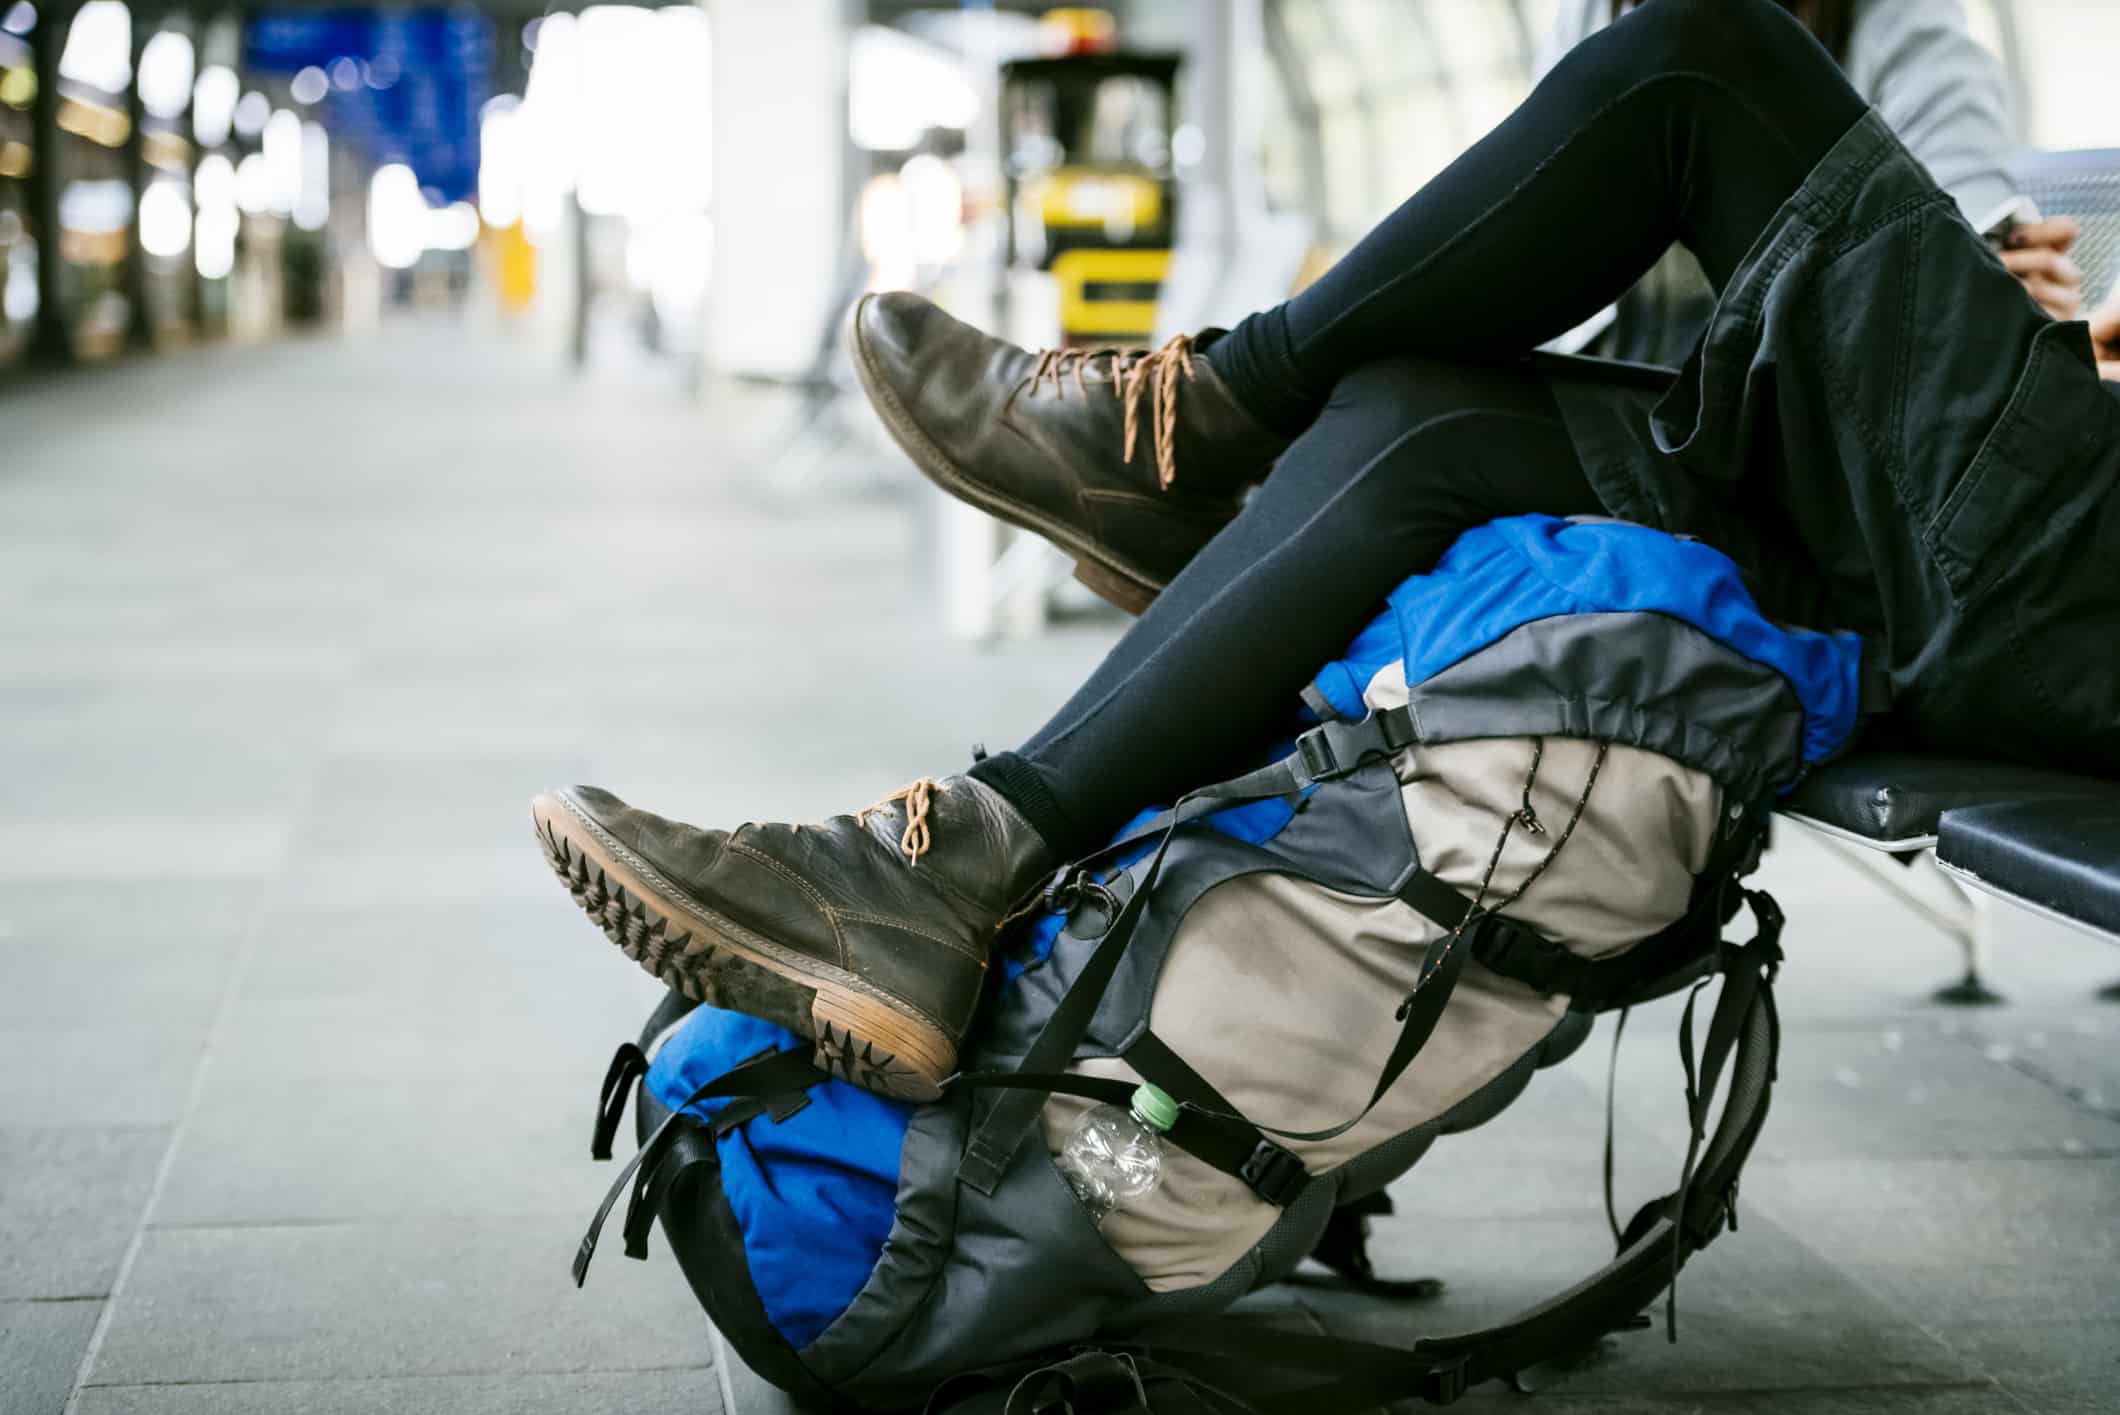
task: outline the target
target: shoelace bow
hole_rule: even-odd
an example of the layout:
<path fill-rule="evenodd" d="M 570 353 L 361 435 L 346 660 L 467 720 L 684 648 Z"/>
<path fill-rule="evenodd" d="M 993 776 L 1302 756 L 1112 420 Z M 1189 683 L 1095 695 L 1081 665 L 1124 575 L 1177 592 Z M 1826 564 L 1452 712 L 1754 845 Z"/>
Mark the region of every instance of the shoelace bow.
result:
<path fill-rule="evenodd" d="M 907 820 L 899 841 L 899 847 L 910 867 L 917 867 L 918 859 L 930 849 L 931 835 L 928 820 L 932 803 L 932 793 L 937 784 L 932 778 L 922 777 L 856 812 L 856 821 L 865 826 L 871 815 L 901 802 L 905 803 Z"/>
<path fill-rule="evenodd" d="M 1179 374 L 1188 380 L 1196 376 L 1192 367 L 1193 342 L 1190 335 L 1180 333 L 1154 351 L 1070 348 L 1042 350 L 1028 386 L 1033 393 L 1049 378 L 1059 396 L 1070 379 L 1087 398 L 1090 392 L 1086 375 L 1092 360 L 1109 359 L 1111 370 L 1111 388 L 1123 407 L 1123 460 L 1131 463 L 1137 445 L 1144 394 L 1151 398 L 1151 437 L 1160 489 L 1168 490 L 1175 481 L 1175 447 Z"/>

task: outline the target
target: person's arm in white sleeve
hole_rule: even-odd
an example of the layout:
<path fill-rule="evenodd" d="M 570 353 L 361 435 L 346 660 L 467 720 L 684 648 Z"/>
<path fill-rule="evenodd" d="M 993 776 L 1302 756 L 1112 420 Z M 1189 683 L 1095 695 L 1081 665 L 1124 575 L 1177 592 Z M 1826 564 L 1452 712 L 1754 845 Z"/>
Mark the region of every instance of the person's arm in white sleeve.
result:
<path fill-rule="evenodd" d="M 2065 218 L 2043 221 L 2021 196 L 2006 166 L 2013 139 L 2007 80 L 2001 62 L 1972 36 L 1962 0 L 1867 0 L 1858 7 L 1845 65 L 1850 80 L 1980 231 L 2009 231 L 2002 258 L 2044 308 L 2057 319 L 2074 318 L 2081 303 L 2081 272 L 2065 254 L 2075 235 L 2075 223 Z"/>

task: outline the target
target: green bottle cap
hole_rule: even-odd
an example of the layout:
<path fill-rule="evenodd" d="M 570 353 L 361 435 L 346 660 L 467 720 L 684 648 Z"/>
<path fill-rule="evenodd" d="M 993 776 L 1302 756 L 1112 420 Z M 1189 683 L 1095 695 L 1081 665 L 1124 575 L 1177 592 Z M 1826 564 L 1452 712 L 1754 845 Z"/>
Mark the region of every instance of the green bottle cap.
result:
<path fill-rule="evenodd" d="M 1131 1100 L 1131 1112 L 1143 1123 L 1159 1133 L 1169 1131 L 1179 1118 L 1179 1106 L 1165 1091 L 1152 1084 L 1141 1084 L 1133 1093 Z"/>

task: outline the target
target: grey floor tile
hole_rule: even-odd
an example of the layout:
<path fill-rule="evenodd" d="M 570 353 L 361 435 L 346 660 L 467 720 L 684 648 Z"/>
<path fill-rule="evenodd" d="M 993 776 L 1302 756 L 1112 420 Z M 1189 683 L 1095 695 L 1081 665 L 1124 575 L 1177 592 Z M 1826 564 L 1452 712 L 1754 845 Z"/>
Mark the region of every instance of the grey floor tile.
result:
<path fill-rule="evenodd" d="M 78 1406 L 79 1415 L 285 1415 L 296 1410 L 303 1415 L 586 1415 L 721 1415 L 723 1407 L 715 1373 L 710 1369 L 550 1375 L 535 1374 L 330 1381 L 262 1381 L 239 1384 L 116 1386 L 88 1386 Z"/>
<path fill-rule="evenodd" d="M 1660 1327 L 1615 1338 L 1609 1358 L 1571 1379 L 1570 1390 L 1595 1394 L 1956 1383 L 1978 1378 L 1965 1361 L 1804 1243 L 1756 1216 L 1688 1264 L 1679 1284 L 1679 1344 L 1669 1346 Z M 1399 1258 L 1401 1268 L 1443 1278 L 1445 1291 L 1434 1301 L 1389 1307 L 1344 1294 L 1296 1288 L 1297 1298 L 1329 1331 L 1370 1340 L 1400 1343 L 1419 1335 L 1471 1329 L 1509 1318 L 1593 1272 L 1611 1257 L 1611 1242 L 1600 1220 L 1584 1218 L 1459 1219 L 1425 1228 L 1395 1218 L 1379 1248 Z"/>
<path fill-rule="evenodd" d="M 163 1127 L 103 1128 L 0 1126 L 0 1299 L 100 1297 L 107 1294 L 124 1252 L 141 1219 L 171 1132 Z"/>
<path fill-rule="evenodd" d="M 2047 1084 L 2073 1103 L 2111 1119 L 2120 1120 L 2120 1009 L 2107 1002 L 2088 1002 L 2077 1008 L 2013 1008 L 1968 1019 L 1958 1035 L 1990 1060 L 2011 1067 Z M 2115 957 L 2115 973 L 2120 977 L 2120 956 Z"/>
<path fill-rule="evenodd" d="M 445 901 L 544 897 L 552 888 L 550 869 L 544 865 L 526 823 L 519 842 L 472 840 L 425 848 L 381 838 L 372 847 L 299 851 L 284 862 L 266 893 L 267 905 L 281 911 L 309 908 L 337 911 L 357 907 L 382 899 Z"/>
<path fill-rule="evenodd" d="M 181 1116 L 205 1042 L 201 1029 L 166 1030 L 148 1025 L 92 1025 L 95 1000 L 91 996 L 74 1007 L 56 1001 L 53 1008 L 62 1018 L 79 1014 L 85 1021 L 54 1026 L 14 1024 L 0 1026 L 0 1126 L 156 1126 L 172 1124 Z"/>
<path fill-rule="evenodd" d="M 314 992 L 252 997 L 247 989 L 234 1000 L 219 1039 L 207 1093 L 240 1076 L 291 1081 L 316 1089 L 338 1076 L 392 1079 L 445 1090 L 464 1071 L 534 1073 L 545 1080 L 582 1072 L 593 1088 L 617 1043 L 633 1037 L 664 989 L 585 922 L 560 890 L 553 887 L 543 904 L 554 913 L 546 930 L 520 935 L 512 949 L 499 949 L 489 970 L 476 971 L 474 949 L 456 955 L 448 938 L 417 935 L 366 951 L 349 944 L 366 987 L 342 987 L 328 975 L 332 954 L 321 951 L 313 963 L 320 976 Z"/>
<path fill-rule="evenodd" d="M 1504 1388 L 1487 1387 L 1455 1408 L 1470 1414 L 1486 1410 L 1536 1411 L 1538 1415 L 2018 1415 L 2027 1409 L 2006 1392 L 1982 1381 L 1962 1384 L 1889 1386 L 1733 1392 L 1693 1392 L 1578 1395 L 1566 1384 L 1539 1392 L 1534 1406 Z M 1417 1407 L 1401 1407 L 1408 1415 Z"/>
<path fill-rule="evenodd" d="M 558 1009 L 605 979 L 628 979 L 637 966 L 608 944 L 550 872 L 526 827 L 516 850 L 528 881 L 542 887 L 519 897 L 370 898 L 331 909 L 315 899 L 282 900 L 260 912 L 259 943 L 241 981 L 237 1001 L 247 1007 L 338 1002 L 355 1004 L 383 1019 L 414 1015 L 433 1005 L 509 1014 L 528 1008 L 552 1008 L 537 1014 L 541 1022 L 562 1027 L 570 1014 Z"/>
<path fill-rule="evenodd" d="M 9 1415 L 61 1415 L 103 1304 L 98 1301 L 41 1302 L 0 1300 L 0 1410 Z"/>
<path fill-rule="evenodd" d="M 1686 1352 L 1700 1335 L 1695 1326 L 1684 1326 L 1678 1347 L 1668 1346 L 1660 1330 L 1610 1336 L 1595 1348 L 1532 1372 L 1528 1393 L 1498 1379 L 1472 1388 L 1452 1409 L 1472 1412 L 1560 1410 L 1566 1415 L 1639 1411 L 1673 1415 L 1795 1411 L 1802 1415 L 1959 1415 L 2024 1410 L 1994 1379 L 1942 1357 L 1945 1374 L 1930 1374 L 1890 1360 L 1864 1374 L 1852 1357 L 1814 1366 L 1804 1364 L 1798 1352 L 1794 1364 L 1772 1370 L 1760 1386 L 1729 1384 L 1715 1355 Z M 1403 1346 L 1415 1338 L 1462 1330 L 1471 1323 L 1452 1318 L 1449 1300 L 1387 1303 L 1347 1296 L 1326 1304 L 1303 1288 L 1270 1288 L 1240 1302 L 1233 1320 L 1273 1330 L 1346 1335 Z M 1235 1383 L 1250 1395 L 1279 1388 L 1276 1376 L 1255 1377 Z M 1436 1408 L 1411 1397 L 1391 1405 L 1395 1415 L 1411 1415 Z M 1349 1319 L 1352 1310 L 1366 1311 L 1364 1319 Z"/>
<path fill-rule="evenodd" d="M 212 1071 L 206 1093 L 188 1122 L 154 1218 L 159 1225 L 276 1223 L 452 1215 L 469 1219 L 535 1213 L 585 1223 L 613 1177 L 611 1165 L 591 1163 L 587 1147 L 603 1060 L 555 1073 L 525 1065 L 456 1069 L 417 1064 L 388 1076 L 349 1070 L 323 1076 L 311 1071 L 289 1077 L 259 1066 Z"/>
<path fill-rule="evenodd" d="M 2106 1415 L 2120 1405 L 2120 1317 L 2108 1287 L 2101 1301 L 2093 1297 L 2080 1317 L 2046 1322 L 2021 1322 L 2007 1304 L 1997 1304 L 1984 1320 L 1942 1324 L 1937 1333 L 2027 1408 L 2056 1415 Z"/>
<path fill-rule="evenodd" d="M 2120 1120 L 2098 1112 L 1991 1051 L 1962 1018 L 1931 1013 L 1877 1017 L 1858 1025 L 1805 1026 L 1793 1023 L 1784 1028 L 1772 1113 L 1760 1141 L 1760 1155 L 1770 1159 L 1857 1155 L 1907 1157 L 2120 1151 Z M 1676 1050 L 1677 1006 L 1671 998 L 1636 1011 L 1628 1025 L 1619 1068 L 1620 1114 L 1648 1129 L 1681 1124 L 1683 1075 Z M 1566 1065 L 1570 1074 L 1602 1088 L 1608 1029 Z"/>
<path fill-rule="evenodd" d="M 46 1029 L 71 1022 L 181 1034 L 202 1034 L 226 988 L 258 891 L 253 881 L 41 881 L 0 887 L 0 1030 L 15 1026 Z"/>
<path fill-rule="evenodd" d="M 1757 1166 L 1745 1183 L 1747 1202 L 1767 1212 L 1926 1324 L 1968 1324 L 1996 1320 L 2033 1323 L 2103 1318 L 2120 1333 L 2120 1292 L 2111 1279 L 2120 1258 L 2120 1159 L 2063 1156 L 2048 1158 L 1976 1158 L 1893 1161 L 1855 1158 Z"/>
<path fill-rule="evenodd" d="M 450 849 L 471 845 L 529 848 L 528 801 L 536 791 L 577 780 L 587 765 L 583 760 L 547 752 L 516 757 L 412 755 L 401 753 L 379 756 L 336 755 L 324 762 L 313 781 L 312 806 L 296 833 L 296 849 L 324 853 L 373 850 L 381 846 Z"/>
<path fill-rule="evenodd" d="M 181 800 L 167 800 L 138 813 L 103 815 L 99 813 L 44 819 L 0 818 L 0 879 L 8 879 L 10 888 L 30 888 L 40 880 L 244 880 L 268 875 L 280 866 L 286 842 L 286 826 L 275 820 L 228 820 L 186 816 Z"/>
<path fill-rule="evenodd" d="M 577 1291 L 567 1271 L 582 1225 L 573 1219 L 445 1220 L 343 1225 L 154 1230 L 147 1234 L 91 1376 L 97 1383 L 295 1381 L 407 1376 L 648 1370 L 696 1366 L 708 1361 L 706 1319 L 666 1251 L 647 1264 L 628 1263 L 616 1249 L 603 1254 L 586 1290 Z"/>
<path fill-rule="evenodd" d="M 171 1035 L 203 1036 L 228 985 L 242 942 L 239 931 L 210 935 L 177 927 L 147 929 L 129 938 L 43 935 L 0 939 L 0 1028 L 46 1029 L 69 1021 L 112 1029 L 138 1029 Z"/>
<path fill-rule="evenodd" d="M 239 936 L 257 900 L 256 887 L 233 887 L 224 880 L 71 881 L 49 880 L 10 885 L 0 896 L 0 957 L 9 945 L 47 940 L 140 940 L 171 932 L 186 938 Z"/>

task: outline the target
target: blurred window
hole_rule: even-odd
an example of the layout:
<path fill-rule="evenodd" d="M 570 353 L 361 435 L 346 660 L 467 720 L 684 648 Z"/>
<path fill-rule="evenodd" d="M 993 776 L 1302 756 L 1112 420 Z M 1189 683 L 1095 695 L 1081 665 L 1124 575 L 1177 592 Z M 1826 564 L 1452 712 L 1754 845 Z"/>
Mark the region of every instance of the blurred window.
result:
<path fill-rule="evenodd" d="M 1277 205 L 1316 215 L 1320 253 L 1333 257 L 1507 114 L 1529 90 L 1538 48 L 1553 25 L 1560 0 L 1263 0 L 1266 33 L 1277 98 L 1260 156 L 1268 199 Z M 2008 67 L 2023 143 L 2034 148 L 2120 147 L 2120 120 L 2112 101 L 2112 63 L 2120 53 L 2120 0 L 1965 0 L 1970 32 Z"/>
<path fill-rule="evenodd" d="M 1316 138 L 1269 136 L 1264 164 L 1268 197 L 1278 204 L 1314 210 L 1322 217 L 1318 244 L 1335 254 L 1499 120 L 1529 91 L 1534 24 L 1550 24 L 1551 0 L 1267 0 L 1266 27 L 1290 122 L 1308 121 Z"/>

